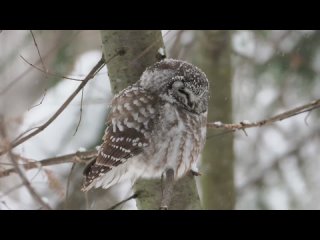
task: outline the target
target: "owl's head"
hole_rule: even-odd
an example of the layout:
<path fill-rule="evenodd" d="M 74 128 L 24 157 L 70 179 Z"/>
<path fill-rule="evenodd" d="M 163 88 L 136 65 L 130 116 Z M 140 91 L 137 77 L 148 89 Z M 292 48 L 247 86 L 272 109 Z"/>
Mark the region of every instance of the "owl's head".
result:
<path fill-rule="evenodd" d="M 145 70 L 138 82 L 139 85 L 158 95 L 163 100 L 171 103 L 183 108 L 190 112 L 199 114 L 207 111 L 208 105 L 208 94 L 209 84 L 206 75 L 197 67 L 189 63 L 179 60 L 169 59 L 165 59 L 153 65 Z"/>

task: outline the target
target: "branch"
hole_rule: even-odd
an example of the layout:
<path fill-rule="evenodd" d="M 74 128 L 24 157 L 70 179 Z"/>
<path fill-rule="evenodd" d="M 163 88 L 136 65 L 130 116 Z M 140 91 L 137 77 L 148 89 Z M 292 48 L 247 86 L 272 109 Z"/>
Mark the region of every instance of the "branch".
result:
<path fill-rule="evenodd" d="M 35 130 L 24 137 L 19 138 L 10 143 L 8 147 L 0 151 L 0 156 L 26 141 L 39 133 L 49 126 L 64 110 L 70 103 L 81 90 L 89 81 L 89 80 L 93 78 L 97 72 L 99 72 L 104 65 L 104 61 L 103 57 L 102 57 L 97 64 L 96 64 L 85 78 L 78 87 L 69 97 L 62 105 L 53 115 L 49 120 L 39 127 L 38 126 Z M 118 55 L 113 55 L 108 61 L 109 61 Z"/>
<path fill-rule="evenodd" d="M 20 168 L 14 156 L 11 151 L 10 149 L 8 152 L 9 157 L 11 161 L 14 166 L 15 172 L 17 172 L 20 177 L 22 181 L 24 186 L 26 187 L 30 194 L 34 199 L 37 202 L 41 205 L 43 209 L 47 210 L 51 210 L 51 207 L 46 203 L 43 200 L 38 194 L 32 186 L 31 184 L 23 172 Z M 5 141 L 7 138 L 7 136 L 4 124 L 4 123 L 1 118 L 0 127 L 0 131 Z"/>
<path fill-rule="evenodd" d="M 60 164 L 69 163 L 80 163 L 84 161 L 87 161 L 97 156 L 98 151 L 96 150 L 91 150 L 89 151 L 79 151 L 75 153 L 71 154 L 64 155 L 62 156 L 45 159 L 38 161 L 31 162 L 24 164 L 20 165 L 26 170 L 28 170 L 42 167 L 47 166 Z M 8 176 L 12 173 L 17 173 L 16 168 L 11 168 L 0 172 L 0 178 Z M 16 157 L 13 153 L 11 154 L 15 157 Z"/>
<path fill-rule="evenodd" d="M 309 112 L 315 109 L 320 107 L 320 99 L 310 103 L 275 116 L 268 119 L 253 123 L 248 123 L 248 121 L 244 121 L 238 124 L 225 124 L 218 122 L 208 123 L 207 126 L 209 128 L 222 128 L 230 130 L 242 130 L 246 128 L 268 125 L 277 121 L 280 121 L 293 116 L 300 114 L 304 112 Z M 97 150 L 91 150 L 89 151 L 79 151 L 75 153 L 64 155 L 59 157 L 55 157 L 27 163 L 22 165 L 26 170 L 47 166 L 68 163 L 72 162 L 77 163 L 82 162 L 82 160 L 86 161 L 93 158 L 97 156 Z M 15 168 L 11 168 L 0 172 L 0 178 L 3 177 L 8 176 L 12 173 L 16 172 Z M 10 147 L 6 147 L 8 151 L 1 152 L 1 154 L 9 151 Z M 23 157 L 16 155 L 12 153 L 14 157 L 18 157 L 23 158 Z"/>
<path fill-rule="evenodd" d="M 160 210 L 167 210 L 172 197 L 174 182 L 174 171 L 171 167 L 170 169 L 166 170 L 165 174 L 165 178 L 164 187 L 162 193 L 162 197 L 160 206 Z"/>
<path fill-rule="evenodd" d="M 259 127 L 272 124 L 272 123 L 286 119 L 302 113 L 309 112 L 315 109 L 320 108 L 320 99 L 319 99 L 306 104 L 295 108 L 267 119 L 256 122 L 252 122 L 245 120 L 239 123 L 235 124 L 225 124 L 221 122 L 213 122 L 207 123 L 207 128 L 212 129 L 219 129 L 234 130 L 232 131 L 239 130 L 243 130 L 247 128 L 258 127 Z"/>

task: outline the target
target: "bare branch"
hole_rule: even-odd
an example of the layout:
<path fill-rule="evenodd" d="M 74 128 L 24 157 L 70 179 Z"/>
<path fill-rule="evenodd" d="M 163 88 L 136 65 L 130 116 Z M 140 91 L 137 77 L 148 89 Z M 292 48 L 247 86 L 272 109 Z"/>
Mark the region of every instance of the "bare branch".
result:
<path fill-rule="evenodd" d="M 105 64 L 103 57 L 102 57 L 97 64 L 96 64 L 85 78 L 78 87 L 69 97 L 62 105 L 53 115 L 49 120 L 39 127 L 35 129 L 35 130 L 24 137 L 18 139 L 9 145 L 8 148 L 4 149 L 0 152 L 0 156 L 33 137 L 42 131 L 50 125 L 65 109 L 75 97 L 82 89 L 88 82 L 88 81 L 94 77 L 96 73 L 100 71 L 101 69 Z M 109 61 L 112 59 L 118 55 L 115 55 L 109 59 Z"/>
<path fill-rule="evenodd" d="M 92 150 L 90 151 L 86 151 L 82 152 L 79 151 L 75 153 L 71 154 L 64 155 L 62 156 L 45 159 L 39 161 L 31 162 L 25 164 L 19 165 L 22 167 L 26 170 L 28 170 L 42 167 L 46 166 L 62 164 L 67 163 L 80 163 L 84 161 L 88 161 L 97 156 L 98 151 L 96 150 Z M 0 178 L 8 176 L 12 173 L 16 173 L 16 169 L 15 168 L 11 168 L 0 172 Z"/>
<path fill-rule="evenodd" d="M 253 123 L 249 123 L 246 121 L 244 121 L 239 124 L 225 124 L 218 122 L 208 123 L 208 128 L 218 128 L 227 129 L 227 132 L 232 132 L 236 130 L 241 130 L 252 127 L 257 127 L 267 125 L 296 115 L 305 112 L 309 112 L 315 109 L 320 107 L 320 99 L 299 107 L 298 107 L 275 116 L 268 119 Z M 27 170 L 36 168 L 40 167 L 73 162 L 74 163 L 78 163 L 82 160 L 86 161 L 96 156 L 97 154 L 97 150 L 90 150 L 92 151 L 78 152 L 58 157 L 49 158 L 39 161 L 23 164 L 23 167 Z M 0 172 L 0 178 L 3 177 L 8 176 L 12 173 L 16 172 L 14 168 L 12 168 Z M 0 154 L 8 152 L 9 147 Z M 14 157 L 18 157 L 16 156 L 12 153 Z M 216 135 L 220 136 L 221 134 Z M 28 137 L 29 135 L 25 136 Z"/>
<path fill-rule="evenodd" d="M 162 193 L 162 197 L 160 206 L 160 210 L 167 210 L 171 200 L 173 191 L 174 181 L 174 171 L 171 167 L 170 169 L 167 169 L 165 173 L 165 178 L 164 187 Z"/>
<path fill-rule="evenodd" d="M 41 205 L 43 209 L 48 210 L 52 209 L 51 208 L 48 204 L 43 201 L 43 200 L 35 190 L 23 172 L 20 168 L 14 156 L 11 151 L 10 149 L 8 152 L 8 155 L 10 159 L 14 166 L 15 172 L 17 172 L 20 177 L 22 181 L 24 186 L 26 187 L 30 194 L 34 199 L 37 202 Z M 2 121 L 0 123 L 0 131 L 5 141 L 7 138 L 7 136 L 5 127 Z"/>
<path fill-rule="evenodd" d="M 305 112 L 309 112 L 315 109 L 320 107 L 320 99 L 299 107 L 298 107 L 275 116 L 268 119 L 257 122 L 252 123 L 248 123 L 248 121 L 244 121 L 238 124 L 225 124 L 218 122 L 208 123 L 208 128 L 218 128 L 227 129 L 227 132 L 232 132 L 236 130 L 241 130 L 252 127 L 257 127 L 261 126 L 268 125 L 277 121 L 280 121 L 285 119 Z M 74 163 L 78 163 L 82 160 L 86 161 L 93 158 L 97 156 L 97 150 L 90 150 L 92 151 L 78 152 L 58 157 L 54 157 L 34 162 L 30 162 L 22 165 L 26 170 L 32 169 L 40 167 L 73 162 Z M 0 178 L 3 177 L 8 176 L 12 173 L 16 172 L 15 168 L 11 168 L 0 172 Z M 9 151 L 8 150 L 14 148 L 6 147 L 8 148 L 0 153 L 2 154 Z M 15 156 L 12 152 L 14 157 L 17 157 L 18 155 Z M 22 159 L 23 157 L 18 156 Z M 30 134 L 26 136 L 27 138 Z M 216 135 L 220 136 L 221 134 Z"/>
<path fill-rule="evenodd" d="M 236 124 L 225 124 L 221 122 L 213 122 L 207 123 L 207 128 L 212 129 L 217 129 L 236 130 L 243 130 L 248 128 L 266 126 L 278 121 L 282 121 L 283 120 L 294 116 L 302 113 L 309 112 L 315 109 L 320 108 L 320 99 L 319 99 L 306 104 L 295 108 L 267 119 L 256 122 L 250 122 L 246 120 Z"/>

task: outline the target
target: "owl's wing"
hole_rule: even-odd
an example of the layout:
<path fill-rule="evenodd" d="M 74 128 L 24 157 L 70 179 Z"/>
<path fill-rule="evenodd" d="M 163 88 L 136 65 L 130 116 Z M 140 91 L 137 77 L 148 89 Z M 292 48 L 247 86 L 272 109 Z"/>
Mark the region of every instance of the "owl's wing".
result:
<path fill-rule="evenodd" d="M 153 126 L 153 120 L 156 114 L 154 107 L 155 105 L 156 98 L 141 88 L 137 87 L 131 87 L 121 92 L 112 102 L 110 112 L 107 121 L 107 127 L 103 139 L 103 143 L 100 148 L 97 159 L 96 159 L 86 167 L 84 171 L 85 179 L 83 189 L 85 191 L 96 185 L 96 182 L 100 179 L 110 177 L 110 183 L 102 185 L 106 188 L 114 184 L 119 180 L 121 176 L 111 176 L 119 173 L 118 169 L 133 157 L 142 152 L 144 148 L 148 146 L 150 138 L 148 136 L 152 130 Z"/>

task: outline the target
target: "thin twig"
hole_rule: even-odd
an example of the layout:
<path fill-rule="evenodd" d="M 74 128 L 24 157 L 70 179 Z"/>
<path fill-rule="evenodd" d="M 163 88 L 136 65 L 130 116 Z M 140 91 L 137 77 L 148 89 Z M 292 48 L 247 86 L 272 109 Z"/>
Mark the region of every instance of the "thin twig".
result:
<path fill-rule="evenodd" d="M 22 60 L 32 67 L 36 69 L 41 72 L 45 73 L 51 76 L 63 79 L 71 80 L 76 81 L 84 81 L 81 79 L 68 77 L 58 74 L 52 73 L 47 70 L 44 70 L 31 63 L 25 59 L 22 55 L 19 55 Z"/>
<path fill-rule="evenodd" d="M 47 87 L 46 89 L 45 87 L 44 92 L 41 99 L 39 103 L 30 107 L 28 110 L 29 111 L 34 108 L 42 104 L 47 92 Z"/>
<path fill-rule="evenodd" d="M 46 69 L 46 68 L 43 60 L 41 56 L 39 48 L 37 42 L 33 33 L 31 29 L 30 32 L 33 39 L 33 41 L 37 50 L 41 63 L 43 67 L 43 69 L 47 70 Z"/>
<path fill-rule="evenodd" d="M 83 104 L 83 99 L 84 89 L 82 89 L 81 94 L 80 109 L 80 115 L 78 123 L 74 133 L 73 135 L 74 137 L 77 132 L 80 125 L 82 119 L 82 115 L 83 107 L 82 108 Z"/>
<path fill-rule="evenodd" d="M 315 109 L 320 108 L 320 99 L 319 99 L 309 103 L 292 109 L 283 113 L 274 116 L 268 119 L 263 120 L 256 122 L 250 122 L 246 120 L 236 124 L 225 124 L 221 122 L 211 122 L 207 124 L 207 128 L 212 129 L 216 129 L 237 130 L 243 130 L 248 128 L 266 126 L 278 121 L 282 121 L 283 120 L 294 116 L 300 114 L 307 112 L 309 112 Z"/>
<path fill-rule="evenodd" d="M 34 199 L 37 202 L 41 205 L 43 209 L 48 210 L 52 209 L 51 208 L 48 204 L 43 201 L 43 200 L 35 190 L 23 172 L 20 168 L 14 156 L 11 151 L 10 149 L 8 152 L 8 155 L 14 166 L 15 171 L 20 177 L 25 187 L 26 187 L 30 194 Z M 3 137 L 5 141 L 7 138 L 6 130 L 4 124 L 3 125 L 1 120 L 0 125 L 0 131 Z"/>
<path fill-rule="evenodd" d="M 6 86 L 2 89 L 0 91 L 0 95 L 4 94 L 8 91 L 16 84 L 22 80 L 32 69 L 33 68 L 29 68 L 25 70 L 22 73 L 14 79 Z M 63 40 L 64 45 L 62 46 L 61 45 L 60 43 L 51 48 L 45 56 L 45 59 L 51 55 L 52 53 L 53 52 L 60 47 L 61 47 L 65 47 L 68 44 L 70 44 L 70 41 L 74 39 L 80 32 L 81 31 L 79 31 L 74 34 L 68 39 L 67 38 L 67 43 L 64 41 Z M 40 58 L 36 63 L 37 65 L 40 61 Z"/>
<path fill-rule="evenodd" d="M 33 41 L 37 50 L 42 66 L 45 71 L 44 74 L 45 72 L 45 77 L 46 81 L 48 79 L 47 70 L 47 69 L 44 63 L 42 56 L 41 56 L 39 48 L 37 42 L 33 33 L 31 29 L 30 32 L 33 39 Z M 40 101 L 41 102 L 29 108 L 28 110 L 32 110 L 31 109 L 38 106 L 42 104 L 47 92 L 47 88 L 45 88 L 44 91 L 44 93 Z"/>
<path fill-rule="evenodd" d="M 92 150 L 90 151 L 86 151 L 82 152 L 79 151 L 75 153 L 71 154 L 64 155 L 62 156 L 45 159 L 39 161 L 26 163 L 20 165 L 26 170 L 28 170 L 42 167 L 47 166 L 62 164 L 69 163 L 79 163 L 83 161 L 87 161 L 97 156 L 98 151 L 96 150 Z M 8 176 L 13 173 L 17 173 L 15 168 L 11 168 L 0 172 L 0 178 Z"/>
<path fill-rule="evenodd" d="M 162 197 L 160 205 L 160 210 L 167 210 L 171 200 L 173 191 L 174 183 L 174 171 L 171 167 L 170 169 L 167 169 L 165 173 L 165 180 L 163 189 L 162 193 Z"/>
<path fill-rule="evenodd" d="M 142 190 L 138 190 L 138 191 L 134 193 L 134 194 L 122 201 L 118 203 L 107 209 L 105 210 L 113 210 L 117 208 L 119 206 L 123 204 L 132 199 L 135 199 L 140 197 L 143 191 Z"/>
<path fill-rule="evenodd" d="M 99 61 L 92 69 L 86 77 L 81 83 L 78 87 L 69 97 L 53 115 L 49 120 L 42 125 L 40 126 L 34 131 L 25 136 L 25 137 L 18 139 L 14 142 L 9 145 L 9 148 L 4 149 L 0 152 L 0 156 L 33 137 L 42 131 L 50 125 L 65 109 L 75 97 L 82 89 L 88 82 L 88 81 L 94 77 L 96 73 L 100 71 L 101 69 L 105 64 L 103 57 L 99 60 Z M 109 61 L 118 55 L 119 54 L 116 54 L 107 61 Z"/>

